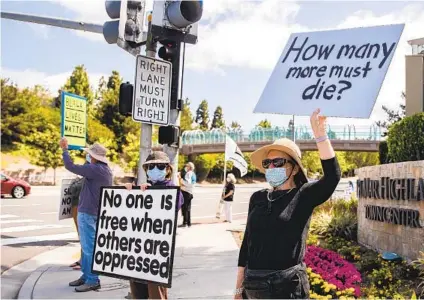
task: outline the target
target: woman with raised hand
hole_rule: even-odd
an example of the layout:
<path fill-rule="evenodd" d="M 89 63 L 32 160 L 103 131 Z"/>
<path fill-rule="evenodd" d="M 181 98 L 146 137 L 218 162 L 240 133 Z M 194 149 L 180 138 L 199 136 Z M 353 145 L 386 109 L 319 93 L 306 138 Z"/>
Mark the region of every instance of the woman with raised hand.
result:
<path fill-rule="evenodd" d="M 147 175 L 147 182 L 140 185 L 140 188 L 144 191 L 150 186 L 175 186 L 175 184 L 171 181 L 173 169 L 167 154 L 161 151 L 153 151 L 147 158 L 143 166 L 144 169 Z M 168 292 L 166 287 L 151 283 L 146 284 L 130 280 L 131 295 L 132 299 L 168 299 Z M 178 210 L 180 209 L 183 203 L 183 197 L 180 191 L 179 193 L 177 203 Z M 128 183 L 124 185 L 129 190 L 133 188 L 133 183 Z"/>
<path fill-rule="evenodd" d="M 292 141 L 284 138 L 277 140 L 272 144 L 260 148 L 251 154 L 251 160 L 254 166 L 264 173 L 267 181 L 272 188 L 258 191 L 251 196 L 246 227 L 238 261 L 238 272 L 235 295 L 235 299 L 240 299 L 244 296 L 249 299 L 305 299 L 309 298 L 309 285 L 304 258 L 310 221 L 314 208 L 328 200 L 338 185 L 341 175 L 339 165 L 332 146 L 326 132 L 326 117 L 319 115 L 320 109 L 314 111 L 310 119 L 312 129 L 317 145 L 324 174 L 322 178 L 314 182 L 308 182 L 307 174 L 302 165 L 300 148 Z"/>

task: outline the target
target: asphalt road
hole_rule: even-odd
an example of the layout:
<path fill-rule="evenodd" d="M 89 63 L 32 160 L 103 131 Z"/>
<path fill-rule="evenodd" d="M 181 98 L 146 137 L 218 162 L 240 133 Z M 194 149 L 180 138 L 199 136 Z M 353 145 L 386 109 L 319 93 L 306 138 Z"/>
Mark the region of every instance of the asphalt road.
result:
<path fill-rule="evenodd" d="M 1 273 L 9 268 L 45 251 L 58 247 L 77 240 L 76 230 L 72 219 L 58 221 L 58 212 L 60 193 L 59 187 L 34 187 L 31 195 L 22 199 L 14 199 L 10 197 L 2 198 L 0 219 L 1 233 Z M 215 217 L 218 201 L 222 189 L 218 187 L 196 187 L 192 204 L 192 222 L 193 226 L 200 223 L 211 222 L 217 222 Z M 246 217 L 250 195 L 260 187 L 256 186 L 244 186 L 236 187 L 235 200 L 233 206 L 233 218 L 239 218 Z M 179 222 L 183 220 L 180 215 Z"/>

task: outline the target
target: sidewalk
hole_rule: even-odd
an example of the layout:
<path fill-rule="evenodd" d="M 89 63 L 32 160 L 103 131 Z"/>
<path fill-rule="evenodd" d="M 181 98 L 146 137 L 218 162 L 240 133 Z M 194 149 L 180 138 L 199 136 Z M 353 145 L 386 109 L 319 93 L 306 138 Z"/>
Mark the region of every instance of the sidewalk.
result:
<path fill-rule="evenodd" d="M 243 228 L 245 220 L 235 220 L 232 224 L 224 223 L 201 225 L 194 225 L 190 228 L 177 228 L 177 239 L 174 259 L 173 286 L 169 291 L 169 298 L 174 299 L 205 298 L 232 298 L 237 272 L 237 260 L 239 250 L 230 230 Z M 80 271 L 75 271 L 67 266 L 74 261 L 73 257 L 79 250 L 78 244 L 55 249 L 54 263 L 40 267 L 27 278 L 19 293 L 18 299 L 123 299 L 129 293 L 129 285 L 128 281 L 101 276 L 102 288 L 98 291 L 83 293 L 76 293 L 73 288 L 68 286 L 68 282 L 77 279 L 80 275 Z"/>

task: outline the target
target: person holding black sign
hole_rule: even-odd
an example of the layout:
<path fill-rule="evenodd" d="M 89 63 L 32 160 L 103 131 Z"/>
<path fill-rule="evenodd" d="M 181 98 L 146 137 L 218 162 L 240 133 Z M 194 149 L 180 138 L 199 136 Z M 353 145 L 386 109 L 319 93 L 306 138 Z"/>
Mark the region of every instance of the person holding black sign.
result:
<path fill-rule="evenodd" d="M 310 120 L 320 157 L 324 175 L 320 180 L 308 183 L 307 174 L 302 165 L 300 148 L 292 141 L 285 138 L 277 140 L 272 144 L 260 148 L 251 154 L 251 163 L 263 173 L 272 189 L 264 189 L 254 193 L 250 200 L 246 227 L 238 261 L 239 268 L 236 286 L 235 299 L 246 297 L 250 299 L 309 299 L 309 284 L 304 261 L 306 242 L 310 221 L 314 208 L 328 200 L 336 188 L 341 178 L 340 168 L 332 146 L 327 136 L 326 125 L 326 118 L 319 115 L 319 109 L 312 114 Z"/>
<path fill-rule="evenodd" d="M 147 175 L 147 183 L 142 183 L 139 187 L 144 191 L 150 186 L 175 186 L 175 184 L 171 181 L 173 169 L 167 154 L 161 151 L 153 151 L 147 158 L 143 166 L 143 168 Z M 148 283 L 148 284 L 137 282 L 131 279 L 130 284 L 131 295 L 132 299 L 168 299 L 168 295 L 167 288 L 153 283 Z M 177 209 L 179 210 L 183 204 L 184 199 L 182 193 L 179 191 L 177 203 Z M 124 185 L 128 189 L 132 189 L 133 185 L 131 182 Z"/>

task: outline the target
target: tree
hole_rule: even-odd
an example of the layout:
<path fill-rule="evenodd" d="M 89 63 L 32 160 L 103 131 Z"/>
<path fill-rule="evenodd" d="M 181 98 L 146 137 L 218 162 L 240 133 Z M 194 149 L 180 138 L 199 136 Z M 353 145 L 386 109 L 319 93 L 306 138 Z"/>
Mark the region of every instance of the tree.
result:
<path fill-rule="evenodd" d="M 196 117 L 195 121 L 198 125 L 199 123 L 199 128 L 202 130 L 208 130 L 209 120 L 209 113 L 208 104 L 207 100 L 203 100 L 200 104 L 196 112 Z"/>
<path fill-rule="evenodd" d="M 181 133 L 185 131 L 192 130 L 193 128 L 193 116 L 190 107 L 190 101 L 187 97 L 184 101 L 183 108 L 181 112 L 181 116 L 180 123 Z"/>
<path fill-rule="evenodd" d="M 81 96 L 87 98 L 87 109 L 88 115 L 91 115 L 94 98 L 94 95 L 89 82 L 89 77 L 84 65 L 76 66 L 71 75 L 67 80 L 64 86 L 59 90 L 59 94 L 57 98 L 55 98 L 54 105 L 59 108 L 61 107 L 61 91 L 67 92 Z"/>
<path fill-rule="evenodd" d="M 390 159 L 394 162 L 415 161 L 424 159 L 424 111 L 411 116 L 405 117 L 401 120 L 391 125 L 388 132 L 387 145 L 388 145 L 389 155 Z"/>
<path fill-rule="evenodd" d="M 302 164 L 306 169 L 309 177 L 310 175 L 311 177 L 317 173 L 322 174 L 322 168 L 320 159 L 318 151 L 306 151 L 302 153 L 302 157 L 301 160 Z"/>
<path fill-rule="evenodd" d="M 101 100 L 98 107 L 97 118 L 99 121 L 113 132 L 117 143 L 117 150 L 122 152 L 122 148 L 126 141 L 128 133 L 136 134 L 139 130 L 139 126 L 137 122 L 134 122 L 130 116 L 124 116 L 119 113 L 119 90 L 122 79 L 118 71 L 113 71 L 106 82 L 103 78 L 100 80 L 99 87 L 97 92 L 98 96 Z"/>
<path fill-rule="evenodd" d="M 140 158 L 139 154 L 140 136 L 134 135 L 136 134 L 129 133 L 127 138 L 127 142 L 123 147 L 123 152 L 124 156 L 123 157 L 126 164 L 124 168 L 128 171 L 132 171 L 135 176 L 137 174 L 139 159 Z"/>
<path fill-rule="evenodd" d="M 379 127 L 384 130 L 382 134 L 383 137 L 387 136 L 391 125 L 399 121 L 405 117 L 406 107 L 403 103 L 399 105 L 399 110 L 395 111 L 396 110 L 392 110 L 385 106 L 382 106 L 382 108 L 385 112 L 387 115 L 387 120 L 385 121 L 377 121 L 376 124 Z M 402 92 L 401 96 L 403 100 L 404 102 L 406 97 L 404 92 Z"/>
<path fill-rule="evenodd" d="M 353 167 L 352 170 L 368 166 L 378 165 L 379 163 L 379 154 L 376 152 L 356 152 L 348 151 L 350 152 L 345 152 L 345 158 L 347 163 Z"/>
<path fill-rule="evenodd" d="M 108 149 L 107 154 L 108 159 L 113 162 L 118 162 L 119 160 L 117 145 L 115 136 L 113 132 L 108 128 L 104 125 L 99 122 L 98 120 L 90 118 L 88 121 L 88 126 L 87 143 L 92 144 L 98 142 L 104 146 Z"/>
<path fill-rule="evenodd" d="M 16 142 L 23 143 L 23 138 L 28 136 L 33 132 L 46 130 L 46 124 L 53 123 L 57 126 L 59 131 L 60 119 L 60 114 L 58 110 L 52 109 L 49 105 L 51 99 L 48 95 L 46 90 L 40 86 L 36 86 L 32 88 L 19 89 L 15 84 L 9 82 L 9 79 L 1 79 L 1 124 L 2 134 L 1 141 L 2 145 L 11 145 Z"/>
<path fill-rule="evenodd" d="M 351 170 L 354 169 L 354 165 L 347 161 L 346 158 L 346 152 L 338 151 L 335 152 L 340 168 L 342 174 L 345 175 Z"/>
<path fill-rule="evenodd" d="M 56 170 L 58 167 L 63 165 L 62 151 L 59 146 L 60 134 L 55 126 L 49 124 L 48 129 L 43 132 L 34 132 L 29 136 L 25 138 L 26 142 L 34 148 L 31 150 L 31 157 L 32 155 L 31 163 L 44 168 L 45 172 L 49 168 L 53 168 L 54 172 L 54 176 L 53 183 L 56 184 Z"/>
<path fill-rule="evenodd" d="M 215 110 L 211 126 L 211 129 L 217 128 L 220 129 L 225 129 L 225 122 L 223 118 L 223 113 L 222 108 L 221 106 L 217 106 L 216 110 Z"/>
<path fill-rule="evenodd" d="M 229 129 L 241 129 L 241 125 L 237 122 L 236 121 L 232 121 L 230 126 Z"/>
<path fill-rule="evenodd" d="M 195 166 L 197 178 L 198 182 L 201 182 L 205 180 L 209 174 L 210 171 L 215 164 L 216 162 L 216 154 L 201 154 L 196 157 L 196 158 L 194 162 L 193 162 Z"/>
<path fill-rule="evenodd" d="M 257 124 L 257 127 L 267 128 L 271 128 L 272 127 L 271 122 L 266 119 L 265 119 L 261 121 Z"/>

